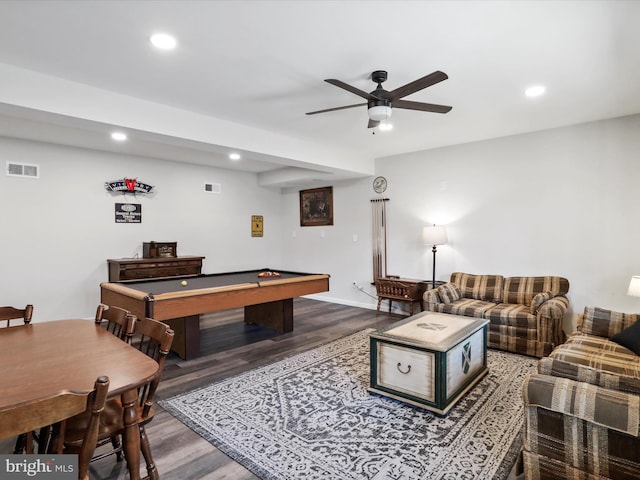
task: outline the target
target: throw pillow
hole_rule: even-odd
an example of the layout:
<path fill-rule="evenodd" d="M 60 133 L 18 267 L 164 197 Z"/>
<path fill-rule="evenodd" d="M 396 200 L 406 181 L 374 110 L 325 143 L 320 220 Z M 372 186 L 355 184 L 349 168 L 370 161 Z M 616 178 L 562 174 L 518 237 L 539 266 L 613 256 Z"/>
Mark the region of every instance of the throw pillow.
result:
<path fill-rule="evenodd" d="M 634 324 L 622 331 L 612 336 L 611 340 L 627 348 L 632 351 L 638 355 L 640 355 L 640 319 L 634 323 Z"/>
<path fill-rule="evenodd" d="M 624 313 L 598 307 L 586 306 L 583 315 L 578 321 L 578 330 L 584 333 L 609 338 L 613 335 L 620 332 L 633 324 L 639 319 L 637 314 Z"/>
<path fill-rule="evenodd" d="M 531 313 L 536 314 L 540 306 L 545 302 L 549 300 L 556 295 L 551 292 L 542 292 L 544 293 L 539 293 L 534 296 L 532 300 L 531 307 Z"/>
<path fill-rule="evenodd" d="M 447 283 L 437 288 L 438 289 L 440 297 L 443 303 L 451 303 L 463 298 L 462 293 L 458 286 L 452 283 Z"/>

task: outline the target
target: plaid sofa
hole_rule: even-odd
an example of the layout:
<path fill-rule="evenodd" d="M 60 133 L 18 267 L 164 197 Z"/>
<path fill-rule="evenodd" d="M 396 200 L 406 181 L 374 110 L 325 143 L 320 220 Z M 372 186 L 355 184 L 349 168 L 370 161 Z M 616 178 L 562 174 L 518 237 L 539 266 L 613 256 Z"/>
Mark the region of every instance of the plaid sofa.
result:
<path fill-rule="evenodd" d="M 477 275 L 459 272 L 453 272 L 448 283 L 426 291 L 423 296 L 424 310 L 490 319 L 488 334 L 488 347 L 539 357 L 547 355 L 566 338 L 562 328 L 563 319 L 569 304 L 567 296 L 570 282 L 565 278 L 556 276 L 520 277 L 504 277 L 500 275 Z"/>
<path fill-rule="evenodd" d="M 578 480 L 613 479 L 640 479 L 640 356 L 609 338 L 638 322 L 638 315 L 621 313 L 588 306 L 578 320 L 578 330 L 538 364 L 538 373 L 530 376 L 524 381 L 523 394 L 525 410 L 523 465 L 525 480 L 573 479 Z"/>

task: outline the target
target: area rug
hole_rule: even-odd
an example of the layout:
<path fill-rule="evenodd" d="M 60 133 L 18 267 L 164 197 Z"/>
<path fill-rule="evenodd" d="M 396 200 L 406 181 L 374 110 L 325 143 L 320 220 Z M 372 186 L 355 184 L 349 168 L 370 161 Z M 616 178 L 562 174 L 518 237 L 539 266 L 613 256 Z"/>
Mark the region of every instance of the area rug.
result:
<path fill-rule="evenodd" d="M 226 454 L 264 480 L 328 479 L 337 480 L 507 479 L 521 445 L 521 431 L 524 418 L 521 391 L 524 377 L 535 370 L 537 359 L 492 350 L 488 352 L 489 373 L 443 418 L 426 410 L 368 392 L 369 376 L 369 329 L 281 361 L 160 402 L 165 409 Z"/>

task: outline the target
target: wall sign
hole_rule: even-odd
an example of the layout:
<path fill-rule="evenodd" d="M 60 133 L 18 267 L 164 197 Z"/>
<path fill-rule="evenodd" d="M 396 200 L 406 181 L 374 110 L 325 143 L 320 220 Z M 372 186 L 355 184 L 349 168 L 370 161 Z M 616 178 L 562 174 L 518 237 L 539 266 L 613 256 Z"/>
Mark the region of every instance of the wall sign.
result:
<path fill-rule="evenodd" d="M 123 178 L 123 179 L 110 182 L 105 182 L 105 187 L 108 191 L 117 193 L 148 194 L 152 192 L 153 186 L 139 181 L 137 179 Z"/>
<path fill-rule="evenodd" d="M 115 203 L 115 223 L 141 223 L 142 218 L 141 215 L 141 204 L 123 203 Z"/>
<path fill-rule="evenodd" d="M 251 236 L 254 237 L 263 237 L 263 216 L 259 215 L 252 215 L 251 220 Z"/>

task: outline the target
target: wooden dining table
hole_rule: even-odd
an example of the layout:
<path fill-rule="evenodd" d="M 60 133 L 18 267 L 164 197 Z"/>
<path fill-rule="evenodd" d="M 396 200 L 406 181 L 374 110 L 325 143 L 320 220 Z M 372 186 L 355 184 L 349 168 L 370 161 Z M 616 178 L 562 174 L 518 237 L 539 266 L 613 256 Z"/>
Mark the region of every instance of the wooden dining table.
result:
<path fill-rule="evenodd" d="M 42 322 L 4 328 L 0 328 L 0 387 L 0 412 L 66 391 L 85 393 L 92 391 L 97 377 L 104 375 L 110 379 L 109 398 L 120 395 L 124 411 L 123 423 L 125 427 L 123 447 L 131 480 L 140 480 L 140 438 L 135 407 L 137 400 L 137 387 L 151 380 L 158 372 L 158 363 L 149 357 L 100 327 L 93 320 L 74 319 Z M 0 424 L 0 438 L 2 438 L 2 428 Z"/>

